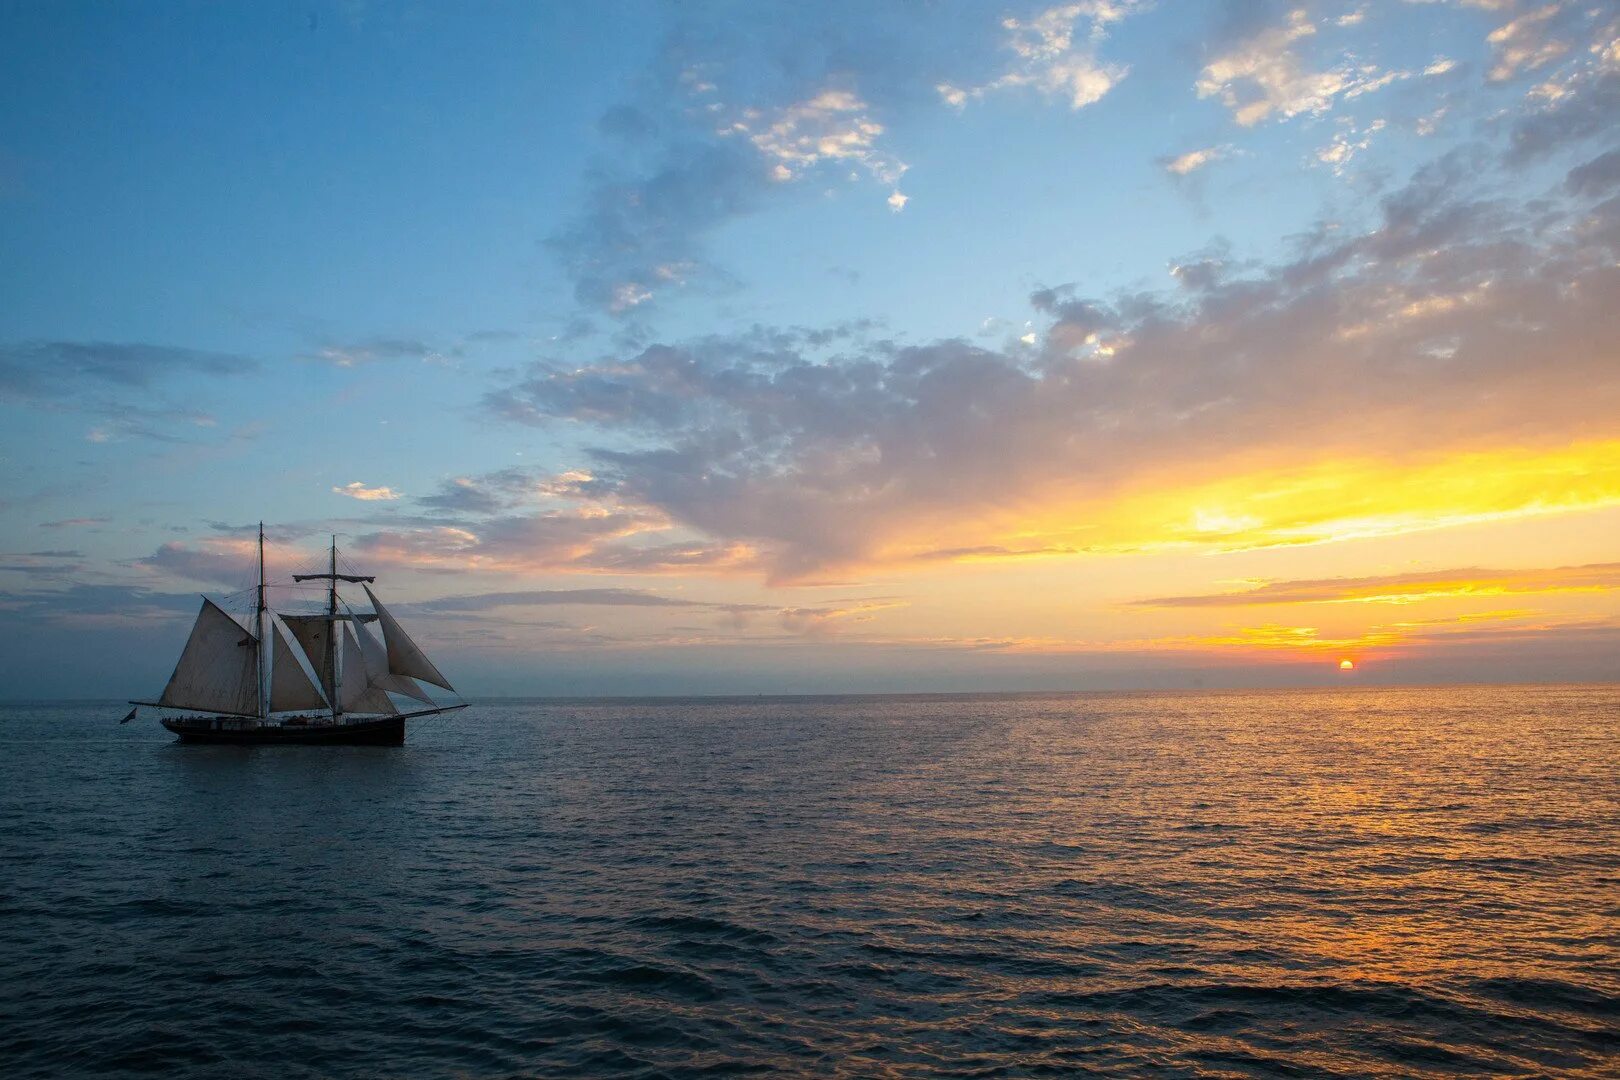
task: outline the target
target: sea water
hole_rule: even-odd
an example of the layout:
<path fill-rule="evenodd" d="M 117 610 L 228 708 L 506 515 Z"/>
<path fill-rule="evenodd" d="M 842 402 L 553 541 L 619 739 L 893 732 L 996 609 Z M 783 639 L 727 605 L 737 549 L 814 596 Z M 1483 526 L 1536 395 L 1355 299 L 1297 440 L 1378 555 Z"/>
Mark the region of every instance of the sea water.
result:
<path fill-rule="evenodd" d="M 0 706 L 0 1073 L 7 1077 L 110 1076 L 326 1077 L 683 1076 L 717 1073 L 970 1077 L 1094 1071 L 1118 1076 L 1615 1075 L 1620 1033 L 1620 687 L 1476 687 L 1283 692 L 485 702 L 446 718 L 412 722 L 403 748 L 180 746 L 149 717 L 121 727 L 117 702 Z"/>

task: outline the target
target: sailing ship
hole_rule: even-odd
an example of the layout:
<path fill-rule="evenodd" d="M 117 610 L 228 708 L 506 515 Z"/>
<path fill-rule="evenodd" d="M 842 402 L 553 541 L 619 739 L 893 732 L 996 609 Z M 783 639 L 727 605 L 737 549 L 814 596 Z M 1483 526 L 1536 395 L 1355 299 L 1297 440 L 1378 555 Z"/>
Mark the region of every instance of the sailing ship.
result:
<path fill-rule="evenodd" d="M 183 742 L 258 744 L 403 744 L 407 719 L 465 708 L 467 703 L 440 704 L 423 689 L 423 682 L 453 693 L 454 689 L 371 590 L 376 576 L 340 573 L 334 536 L 327 573 L 293 574 L 294 582 L 326 581 L 326 610 L 317 614 L 279 613 L 267 606 L 264 567 L 264 530 L 261 522 L 258 537 L 258 581 L 253 622 L 247 627 L 206 596 L 176 667 L 162 694 L 154 701 L 132 701 L 131 720 L 142 706 L 180 711 L 187 715 L 159 717 L 163 725 Z M 361 585 L 372 610 L 357 611 L 341 599 L 338 582 Z M 427 706 L 401 712 L 400 699 Z"/>

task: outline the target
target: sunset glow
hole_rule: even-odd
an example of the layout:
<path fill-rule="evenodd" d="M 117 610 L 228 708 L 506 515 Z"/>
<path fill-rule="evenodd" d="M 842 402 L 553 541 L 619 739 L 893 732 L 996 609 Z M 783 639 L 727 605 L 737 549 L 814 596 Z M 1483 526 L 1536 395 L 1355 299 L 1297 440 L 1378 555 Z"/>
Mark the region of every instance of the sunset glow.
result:
<path fill-rule="evenodd" d="M 255 522 L 268 522 L 272 577 L 319 558 L 332 535 L 356 568 L 380 575 L 448 663 L 491 692 L 1004 689 L 1332 682 L 1336 670 L 1387 682 L 1614 678 L 1620 647 L 1620 507 L 1620 22 L 1607 6 L 1439 3 L 1205 9 L 1121 3 L 816 12 L 653 4 L 635 19 L 537 9 L 461 20 L 445 9 L 295 19 L 298 44 L 348 80 L 295 79 L 244 44 L 293 33 L 269 11 L 221 9 L 200 21 L 142 8 L 110 39 L 80 21 L 23 20 L 2 47 L 20 90 L 3 121 L 9 300 L 0 339 L 0 452 L 11 466 L 0 514 L 0 669 L 20 694 L 66 691 L 58 652 L 90 632 L 107 690 L 121 692 L 174 654 L 200 591 L 227 596 L 250 579 Z M 169 77 L 98 96 L 70 75 L 127 54 Z M 516 40 L 529 51 L 494 73 L 475 58 L 510 54 Z"/>

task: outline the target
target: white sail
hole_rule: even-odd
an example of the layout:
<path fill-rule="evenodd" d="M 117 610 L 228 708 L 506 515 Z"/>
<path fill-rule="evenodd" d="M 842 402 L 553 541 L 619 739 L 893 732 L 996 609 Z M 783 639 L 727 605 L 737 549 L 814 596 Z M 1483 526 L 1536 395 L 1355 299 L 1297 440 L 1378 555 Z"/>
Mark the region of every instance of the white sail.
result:
<path fill-rule="evenodd" d="M 410 676 L 389 673 L 385 646 L 375 636 L 359 622 L 353 622 L 350 626 L 359 643 L 365 666 L 365 674 L 371 685 L 380 689 L 406 695 L 429 705 L 436 704 Z"/>
<path fill-rule="evenodd" d="M 345 624 L 341 639 L 342 647 L 341 669 L 344 674 L 340 684 L 340 699 L 344 712 L 396 714 L 398 710 L 383 690 L 370 684 L 365 677 L 365 662 L 363 653 L 352 628 Z"/>
<path fill-rule="evenodd" d="M 272 670 L 270 684 L 270 708 L 272 712 L 288 710 L 313 710 L 327 707 L 327 697 L 317 683 L 315 674 L 304 657 L 302 648 L 290 641 L 288 628 L 272 614 Z"/>
<path fill-rule="evenodd" d="M 285 615 L 280 618 L 291 631 L 311 665 L 320 687 L 330 700 L 331 688 L 333 684 L 329 640 L 331 623 L 327 614 L 313 615 Z"/>
<path fill-rule="evenodd" d="M 422 680 L 447 690 L 454 690 L 447 680 L 413 642 L 399 624 L 377 599 L 369 586 L 363 586 L 374 608 L 383 629 L 389 673 Z"/>
<path fill-rule="evenodd" d="M 245 715 L 258 715 L 260 692 L 258 683 L 257 640 L 232 617 L 205 597 L 202 606 L 177 666 L 157 704 L 169 707 Z"/>

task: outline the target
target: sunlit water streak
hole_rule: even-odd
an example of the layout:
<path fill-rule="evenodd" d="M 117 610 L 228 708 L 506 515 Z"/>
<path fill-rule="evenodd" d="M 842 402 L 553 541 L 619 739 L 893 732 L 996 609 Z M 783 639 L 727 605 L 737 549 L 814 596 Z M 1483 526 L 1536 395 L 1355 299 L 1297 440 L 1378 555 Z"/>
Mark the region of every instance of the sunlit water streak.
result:
<path fill-rule="evenodd" d="M 1120 1075 L 1609 1075 L 1620 1049 L 1620 687 L 1252 693 L 494 703 L 413 727 L 405 748 L 181 747 L 149 720 L 119 728 L 115 704 L 0 708 L 0 1059 L 6 1077 L 81 1075 L 345 1076 L 672 1075 L 743 1071 L 869 1075 L 987 1075 L 1094 1070 Z"/>

